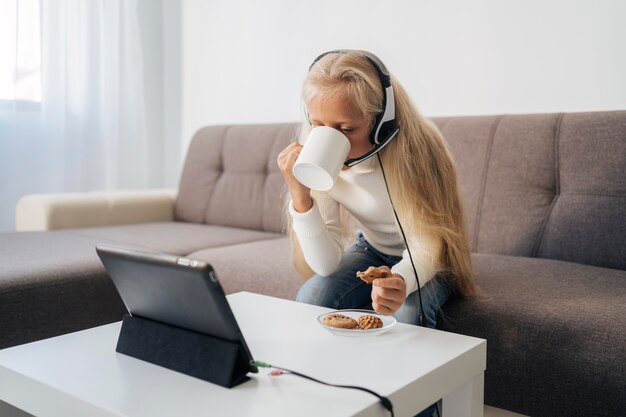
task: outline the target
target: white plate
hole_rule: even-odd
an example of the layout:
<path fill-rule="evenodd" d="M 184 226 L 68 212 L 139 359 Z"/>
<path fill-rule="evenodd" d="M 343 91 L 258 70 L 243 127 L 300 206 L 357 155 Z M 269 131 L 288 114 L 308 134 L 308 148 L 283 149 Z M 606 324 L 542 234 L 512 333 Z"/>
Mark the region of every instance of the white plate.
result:
<path fill-rule="evenodd" d="M 325 313 L 318 316 L 318 321 L 322 327 L 335 334 L 346 336 L 369 336 L 382 334 L 387 331 L 396 324 L 396 319 L 392 316 L 387 316 L 381 315 L 371 310 L 349 309 L 337 310 Z M 365 330 L 356 328 L 357 329 L 346 329 L 329 326 L 323 323 L 323 318 L 330 314 L 341 314 L 352 318 L 356 320 L 361 316 L 366 315 L 371 315 L 380 318 L 383 323 L 383 327 L 375 329 L 369 329 Z"/>

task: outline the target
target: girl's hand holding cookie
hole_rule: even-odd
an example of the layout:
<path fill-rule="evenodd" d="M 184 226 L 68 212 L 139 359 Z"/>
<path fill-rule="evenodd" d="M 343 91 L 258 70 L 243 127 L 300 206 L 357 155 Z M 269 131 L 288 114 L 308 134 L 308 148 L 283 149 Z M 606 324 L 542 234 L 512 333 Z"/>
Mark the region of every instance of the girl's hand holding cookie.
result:
<path fill-rule="evenodd" d="M 377 268 L 386 272 L 386 277 L 374 279 L 372 283 L 372 287 L 371 296 L 373 309 L 378 313 L 384 315 L 391 315 L 397 311 L 403 303 L 406 298 L 406 284 L 401 275 L 392 273 L 387 266 Z"/>

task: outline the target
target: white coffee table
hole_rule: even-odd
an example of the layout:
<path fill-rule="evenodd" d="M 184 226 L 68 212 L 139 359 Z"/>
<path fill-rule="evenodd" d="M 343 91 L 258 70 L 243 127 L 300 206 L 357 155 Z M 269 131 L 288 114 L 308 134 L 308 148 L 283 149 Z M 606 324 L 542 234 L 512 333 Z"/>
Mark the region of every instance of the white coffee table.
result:
<path fill-rule="evenodd" d="M 360 391 L 328 387 L 291 375 L 271 376 L 266 368 L 251 376 L 251 380 L 232 389 L 228 389 L 117 353 L 115 349 L 121 322 L 6 349 L 0 352 L 0 400 L 38 416 L 169 416 L 385 416 L 389 415 L 375 397 Z M 319 325 L 316 317 L 329 309 L 244 292 L 227 296 L 255 359 L 298 371 L 331 383 L 364 386 L 391 398 L 396 416 L 411 416 L 442 398 L 442 416 L 463 417 L 483 417 L 483 385 L 486 362 L 486 341 L 479 339 L 399 323 L 386 333 L 369 337 L 349 337 L 332 334 Z"/>

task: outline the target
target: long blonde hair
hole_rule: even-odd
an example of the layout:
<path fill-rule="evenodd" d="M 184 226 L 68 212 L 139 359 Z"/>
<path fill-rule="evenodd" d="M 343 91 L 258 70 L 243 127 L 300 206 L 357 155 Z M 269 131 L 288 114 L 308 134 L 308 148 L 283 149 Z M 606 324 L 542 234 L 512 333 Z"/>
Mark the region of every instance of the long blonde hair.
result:
<path fill-rule="evenodd" d="M 440 264 L 460 295 L 471 296 L 479 294 L 473 279 L 469 242 L 466 235 L 463 210 L 458 189 L 455 164 L 440 132 L 430 121 L 422 117 L 403 87 L 391 76 L 395 99 L 395 114 L 399 133 L 380 153 L 393 203 L 411 246 L 411 239 L 420 236 L 431 238 L 439 247 L 437 255 Z M 373 123 L 375 116 L 382 111 L 383 91 L 378 73 L 370 61 L 358 52 L 330 53 L 320 59 L 310 70 L 303 84 L 302 95 L 305 104 L 309 104 L 314 97 L 330 97 L 340 94 L 345 98 Z M 294 262 L 300 271 L 306 270 L 303 254 L 292 231 Z M 302 131 L 307 130 L 308 121 L 304 121 Z"/>

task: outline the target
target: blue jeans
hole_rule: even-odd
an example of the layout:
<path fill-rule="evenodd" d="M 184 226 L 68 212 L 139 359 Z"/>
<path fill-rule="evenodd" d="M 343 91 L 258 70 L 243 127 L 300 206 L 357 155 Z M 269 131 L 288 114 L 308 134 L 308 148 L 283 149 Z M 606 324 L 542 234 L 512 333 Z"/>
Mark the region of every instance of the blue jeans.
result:
<path fill-rule="evenodd" d="M 340 263 L 335 272 L 328 276 L 315 275 L 306 281 L 297 294 L 296 301 L 337 309 L 367 308 L 371 310 L 371 284 L 367 284 L 355 275 L 357 271 L 364 271 L 370 266 L 392 266 L 399 262 L 402 258 L 398 256 L 387 255 L 374 248 L 365 239 L 362 232 L 358 232 L 356 242 L 343 253 Z M 425 322 L 420 324 L 420 303 L 418 290 L 411 293 L 393 316 L 400 322 L 432 328 L 436 327 L 438 312 L 444 303 L 455 295 L 452 288 L 442 276 L 436 276 L 425 284 L 421 289 L 424 318 Z M 434 404 L 420 413 L 415 417 L 431 417 L 436 409 Z"/>
<path fill-rule="evenodd" d="M 400 261 L 402 257 L 383 254 L 366 241 L 362 233 L 357 232 L 357 242 L 345 251 L 338 267 L 335 272 L 328 276 L 315 275 L 306 281 L 297 294 L 296 301 L 337 309 L 371 308 L 371 284 L 367 284 L 356 276 L 356 271 L 364 271 L 370 266 L 381 266 L 385 265 L 391 267 Z M 421 291 L 425 323 L 421 324 L 419 316 L 420 309 L 419 292 L 415 291 L 409 295 L 402 305 L 393 316 L 400 322 L 432 328 L 436 327 L 438 313 L 442 305 L 449 299 L 454 296 L 454 291 L 442 276 L 436 276 L 424 285 Z"/>

